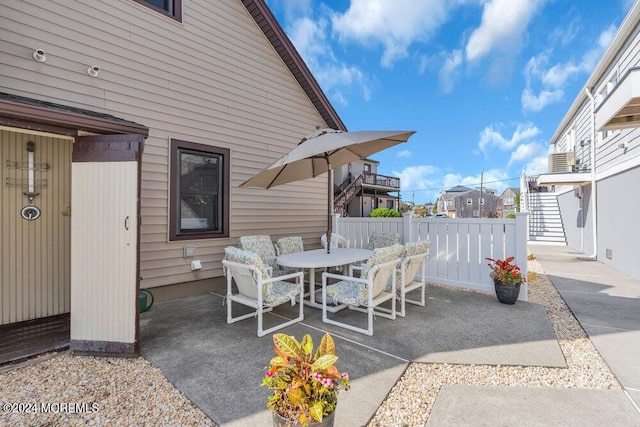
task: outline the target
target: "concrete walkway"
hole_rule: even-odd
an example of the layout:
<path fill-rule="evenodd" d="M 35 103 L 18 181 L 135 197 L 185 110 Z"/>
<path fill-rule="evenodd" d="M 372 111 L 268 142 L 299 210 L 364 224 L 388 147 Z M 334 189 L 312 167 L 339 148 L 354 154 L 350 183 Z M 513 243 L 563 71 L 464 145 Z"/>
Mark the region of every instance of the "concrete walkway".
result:
<path fill-rule="evenodd" d="M 555 286 L 601 355 L 625 390 L 539 389 L 445 385 L 439 395 L 428 422 L 428 426 L 550 426 L 640 426 L 640 280 L 635 280 L 600 262 L 580 260 L 574 250 L 563 246 L 541 245 L 530 245 L 530 250 L 543 267 L 545 273 Z"/>
<path fill-rule="evenodd" d="M 543 267 L 547 275 L 558 290 L 591 340 L 635 404 L 640 407 L 640 280 L 636 280 L 600 262 L 579 260 L 576 251 L 566 247 L 536 245 L 530 247 Z"/>
<path fill-rule="evenodd" d="M 340 357 L 338 368 L 349 372 L 353 379 L 352 390 L 341 395 L 341 407 L 349 409 L 337 412 L 336 426 L 366 425 L 410 362 L 471 363 L 564 367 L 564 360 L 543 306 L 524 302 L 506 308 L 492 296 L 430 286 L 429 305 L 425 308 L 411 306 L 412 314 L 396 321 L 376 320 L 374 337 L 370 337 L 322 324 L 318 310 L 306 309 L 304 322 L 282 330 L 297 337 L 309 332 L 317 342 L 324 330 L 333 334 Z M 581 261 L 566 247 L 536 245 L 529 247 L 624 388 L 620 390 L 555 389 L 445 385 L 439 394 L 428 422 L 428 426 L 548 426 L 640 426 L 640 281 L 631 279 L 599 262 Z M 151 311 L 141 314 L 142 354 L 162 371 L 173 384 L 217 423 L 224 426 L 269 425 L 270 414 L 263 407 L 268 391 L 258 386 L 272 349 L 271 337 L 255 337 L 255 322 L 250 320 L 227 326 L 221 295 L 209 294 L 156 304 Z M 510 319 L 515 309 L 523 320 L 515 330 Z M 281 306 L 275 315 L 287 317 L 294 308 Z M 509 330 L 498 329 L 510 323 Z M 359 316 L 350 311 L 344 316 Z"/>

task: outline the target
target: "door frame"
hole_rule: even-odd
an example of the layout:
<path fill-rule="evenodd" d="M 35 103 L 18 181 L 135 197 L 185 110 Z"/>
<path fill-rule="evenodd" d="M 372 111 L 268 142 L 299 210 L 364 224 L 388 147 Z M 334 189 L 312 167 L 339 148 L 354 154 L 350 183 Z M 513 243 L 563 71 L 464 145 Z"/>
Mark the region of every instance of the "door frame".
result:
<path fill-rule="evenodd" d="M 72 136 L 78 139 L 82 137 L 87 141 L 94 139 L 95 144 L 89 154 L 85 151 L 76 153 L 75 146 L 72 155 L 75 161 L 84 157 L 113 161 L 124 155 L 131 161 L 132 152 L 137 165 L 137 218 L 136 279 L 136 296 L 139 292 L 140 284 L 140 234 L 141 214 L 140 210 L 142 155 L 144 147 L 144 141 L 149 134 L 149 128 L 132 121 L 122 119 L 111 115 L 4 93 L 0 93 L 0 127 L 26 129 L 33 131 Z M 135 342 L 131 345 L 123 345 L 86 342 L 78 349 L 81 353 L 88 354 L 127 356 L 137 356 L 139 352 L 139 313 L 136 309 Z M 135 146 L 128 150 L 112 150 L 114 145 L 99 143 L 107 134 L 111 140 L 121 140 L 136 141 Z M 92 133 L 93 137 L 86 137 Z M 75 262 L 72 257 L 71 264 Z"/>

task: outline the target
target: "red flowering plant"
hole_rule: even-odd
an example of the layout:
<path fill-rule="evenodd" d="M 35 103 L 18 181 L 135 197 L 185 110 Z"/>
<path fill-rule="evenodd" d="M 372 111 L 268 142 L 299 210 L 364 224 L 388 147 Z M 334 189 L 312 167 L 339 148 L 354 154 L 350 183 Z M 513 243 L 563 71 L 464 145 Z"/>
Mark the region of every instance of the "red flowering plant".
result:
<path fill-rule="evenodd" d="M 336 409 L 338 392 L 343 389 L 349 390 L 349 375 L 345 372 L 341 373 L 333 364 L 339 359 L 335 354 L 335 346 L 332 338 L 328 333 L 324 335 L 315 353 L 313 341 L 310 335 L 306 334 L 300 343 L 294 337 L 279 333 L 273 335 L 276 356 L 272 358 L 261 385 L 273 390 L 273 394 L 268 399 L 267 407 L 286 419 L 304 425 L 315 421 L 320 422 Z"/>
<path fill-rule="evenodd" d="M 492 270 L 491 277 L 495 280 L 507 285 L 518 285 L 526 282 L 526 278 L 521 275 L 520 268 L 516 265 L 512 263 L 515 257 L 509 257 L 503 260 L 498 260 L 490 258 L 484 258 L 490 261 L 489 266 Z"/>

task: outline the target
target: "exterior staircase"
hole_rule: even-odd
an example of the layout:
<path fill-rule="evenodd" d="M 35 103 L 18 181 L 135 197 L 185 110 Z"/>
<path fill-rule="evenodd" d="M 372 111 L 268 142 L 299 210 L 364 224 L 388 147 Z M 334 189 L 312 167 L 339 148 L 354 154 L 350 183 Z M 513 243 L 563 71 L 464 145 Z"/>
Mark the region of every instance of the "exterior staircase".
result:
<path fill-rule="evenodd" d="M 334 212 L 339 214 L 343 217 L 345 217 L 347 213 L 347 206 L 350 201 L 359 193 L 363 182 L 363 173 L 356 178 L 356 179 L 349 183 L 345 183 L 339 187 L 339 192 L 334 198 Z"/>
<path fill-rule="evenodd" d="M 528 193 L 529 227 L 529 241 L 550 243 L 567 245 L 566 238 L 556 194 L 555 193 L 541 192 Z"/>

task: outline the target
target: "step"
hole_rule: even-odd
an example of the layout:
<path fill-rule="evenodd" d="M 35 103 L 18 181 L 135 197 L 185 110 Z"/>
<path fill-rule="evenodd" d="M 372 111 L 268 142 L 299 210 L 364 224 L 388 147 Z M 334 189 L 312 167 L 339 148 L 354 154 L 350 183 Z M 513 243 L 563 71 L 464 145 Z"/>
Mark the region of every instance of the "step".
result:
<path fill-rule="evenodd" d="M 531 241 L 544 242 L 551 242 L 566 243 L 566 241 L 564 237 L 544 236 L 529 236 L 529 240 Z"/>
<path fill-rule="evenodd" d="M 529 236 L 547 236 L 552 237 L 550 236 L 557 237 L 563 237 L 564 239 L 564 235 L 563 231 L 543 230 L 531 230 L 529 234 Z"/>

